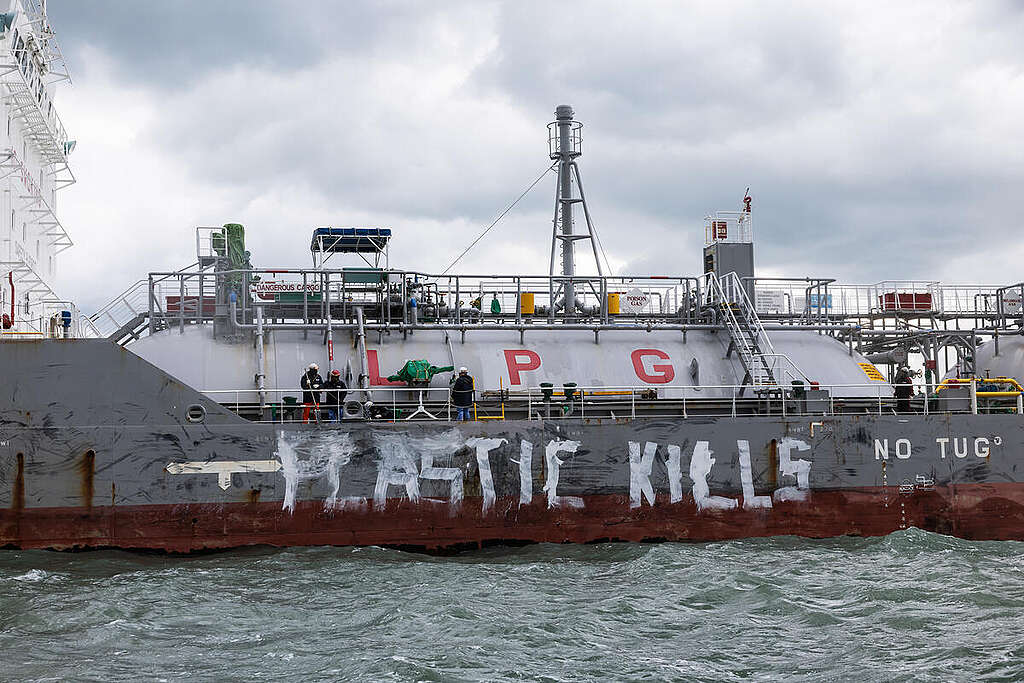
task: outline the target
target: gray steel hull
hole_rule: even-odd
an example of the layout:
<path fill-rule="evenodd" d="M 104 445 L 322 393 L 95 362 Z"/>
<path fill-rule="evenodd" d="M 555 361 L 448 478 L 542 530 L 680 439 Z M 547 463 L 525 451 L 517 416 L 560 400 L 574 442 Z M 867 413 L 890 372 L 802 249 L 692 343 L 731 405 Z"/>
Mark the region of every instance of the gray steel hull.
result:
<path fill-rule="evenodd" d="M 601 540 L 708 540 L 782 534 L 810 536 L 877 535 L 912 526 L 970 538 L 1024 539 L 1024 419 L 1017 415 L 843 416 L 820 418 L 657 418 L 614 421 L 553 420 L 476 423 L 345 423 L 330 426 L 257 424 L 244 421 L 125 350 L 102 340 L 7 343 L 0 347 L 0 372 L 6 379 L 0 410 L 0 546 L 43 548 L 118 547 L 186 551 L 247 545 L 373 544 L 432 549 L 468 547 L 495 542 L 587 542 Z M 207 409 L 203 423 L 189 423 L 184 412 L 194 403 Z"/>

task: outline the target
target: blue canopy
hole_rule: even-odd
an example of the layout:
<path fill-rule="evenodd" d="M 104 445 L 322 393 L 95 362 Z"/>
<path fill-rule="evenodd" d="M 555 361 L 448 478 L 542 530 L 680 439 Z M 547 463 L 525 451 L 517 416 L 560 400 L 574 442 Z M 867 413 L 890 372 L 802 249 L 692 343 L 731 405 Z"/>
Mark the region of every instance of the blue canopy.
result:
<path fill-rule="evenodd" d="M 391 228 L 344 228 L 322 227 L 314 229 L 311 242 L 311 251 L 319 251 L 337 253 L 378 253 L 383 251 L 391 238 Z"/>

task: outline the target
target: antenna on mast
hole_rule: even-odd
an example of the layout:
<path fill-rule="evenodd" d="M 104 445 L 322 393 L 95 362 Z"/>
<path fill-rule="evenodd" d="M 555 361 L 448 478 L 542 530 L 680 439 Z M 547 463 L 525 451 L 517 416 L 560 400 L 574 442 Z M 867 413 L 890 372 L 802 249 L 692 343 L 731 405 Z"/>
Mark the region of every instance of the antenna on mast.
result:
<path fill-rule="evenodd" d="M 575 287 L 573 279 L 575 275 L 575 255 L 574 248 L 576 240 L 590 240 L 599 277 L 604 275 L 593 228 L 585 197 L 576 158 L 582 155 L 582 123 L 574 120 L 574 111 L 570 105 L 558 105 L 555 111 L 556 120 L 548 124 L 549 144 L 549 158 L 557 161 L 558 175 L 556 190 L 549 275 L 556 278 L 555 257 L 560 245 L 562 259 L 560 291 L 562 297 L 553 307 L 563 309 L 567 315 L 572 315 L 576 309 Z M 587 229 L 586 233 L 574 233 L 573 204 L 582 204 Z M 578 197 L 573 194 L 573 178 L 578 192 Z"/>

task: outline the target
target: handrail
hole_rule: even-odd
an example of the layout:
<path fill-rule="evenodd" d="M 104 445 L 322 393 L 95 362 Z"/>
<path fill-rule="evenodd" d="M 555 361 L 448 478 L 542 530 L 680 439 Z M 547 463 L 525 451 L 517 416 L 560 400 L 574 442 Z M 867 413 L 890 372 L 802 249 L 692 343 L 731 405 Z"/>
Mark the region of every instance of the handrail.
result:
<path fill-rule="evenodd" d="M 333 330 L 353 330 L 355 306 L 366 306 L 366 329 L 406 332 L 423 329 L 456 330 L 493 329 L 495 325 L 521 332 L 544 329 L 585 330 L 599 334 L 607 330 L 720 330 L 724 325 L 736 333 L 736 348 L 755 371 L 754 385 L 786 381 L 807 376 L 791 357 L 778 353 L 767 331 L 798 328 L 842 336 L 850 341 L 877 335 L 908 334 L 904 331 L 873 329 L 868 309 L 877 309 L 876 284 L 856 293 L 854 307 L 859 313 L 836 313 L 830 297 L 844 297 L 842 287 L 822 278 L 742 278 L 728 273 L 716 283 L 710 280 L 716 275 L 659 277 L 651 276 L 573 276 L 585 309 L 570 315 L 555 314 L 552 298 L 564 276 L 534 275 L 433 275 L 419 271 L 381 270 L 379 280 L 363 281 L 367 269 L 257 268 L 213 272 L 197 263 L 175 271 L 149 274 L 149 299 L 143 307 L 138 289 L 130 288 L 92 317 L 93 321 L 111 319 L 100 328 L 108 332 L 121 328 L 141 311 L 148 311 L 150 334 L 171 326 L 183 331 L 186 323 L 205 324 L 230 311 L 190 302 L 194 296 L 208 302 L 214 291 L 202 285 L 206 276 L 212 286 L 219 278 L 240 276 L 236 332 L 254 330 L 252 305 L 263 305 L 269 320 L 264 329 L 324 330 L 325 303 L 310 305 L 313 294 L 300 295 L 302 311 L 283 297 L 258 300 L 247 293 L 254 277 L 294 284 L 299 275 L 311 282 L 328 283 Z M 799 283 L 799 290 L 789 300 L 803 299 L 803 310 L 766 314 L 763 319 L 746 288 L 762 280 Z M 608 295 L 613 292 L 624 293 L 632 288 L 642 290 L 650 304 L 616 314 L 609 312 Z M 727 306 L 711 314 L 709 303 L 715 296 L 743 307 L 750 313 L 741 321 Z M 535 313 L 529 317 L 520 310 L 524 293 L 535 294 Z M 182 309 L 164 310 L 167 298 L 188 297 Z M 493 293 L 500 303 L 500 311 L 490 312 L 486 303 Z M 987 312 L 968 316 L 992 319 L 999 314 Z M 414 297 L 419 307 L 418 319 L 410 308 Z M 479 298 L 482 303 L 470 309 L 468 301 Z M 946 311 L 959 307 L 953 301 L 946 301 Z M 817 288 L 819 300 L 812 298 L 807 292 Z M 990 329 L 1004 328 L 997 321 Z M 272 313 L 279 305 L 282 315 Z"/>
<path fill-rule="evenodd" d="M 733 272 L 718 278 L 712 271 L 704 275 L 708 293 L 720 304 L 716 310 L 723 314 L 733 342 L 753 386 L 777 385 L 782 378 L 776 376 L 776 372 L 784 373 L 792 379 L 801 376 L 806 382 L 806 377 L 789 357 L 776 351 L 746 292 L 741 279 Z M 743 313 L 746 327 L 739 323 L 734 306 Z"/>
<path fill-rule="evenodd" d="M 148 300 L 151 285 L 149 277 L 136 281 L 110 300 L 109 302 L 87 318 L 91 321 L 93 327 L 99 336 L 108 336 L 116 331 L 136 316 L 149 309 Z M 172 273 L 166 274 L 170 276 L 188 274 L 189 270 L 198 265 L 198 262 L 186 266 Z M 111 329 L 105 334 L 97 326 L 102 318 L 110 321 Z M 116 308 L 124 306 L 131 312 L 131 317 L 125 317 L 114 314 Z M 104 330 L 108 326 L 104 325 Z"/>
<path fill-rule="evenodd" d="M 737 389 L 746 386 L 739 384 L 707 384 L 693 385 L 671 384 L 638 384 L 636 385 L 598 385 L 576 386 L 577 391 L 585 390 L 589 393 L 620 391 L 649 392 L 653 391 L 664 392 L 684 390 L 692 391 L 712 389 Z M 411 386 L 371 385 L 364 388 L 353 386 L 342 390 L 350 393 L 381 392 L 450 392 L 451 386 L 429 386 L 423 387 Z M 882 380 L 868 383 L 848 383 L 818 384 L 819 389 L 880 388 L 892 389 L 893 385 Z M 540 393 L 549 387 L 525 386 L 519 389 L 503 388 L 502 392 L 510 396 Z M 243 392 L 259 392 L 258 387 L 217 389 L 199 389 L 199 393 L 212 394 Z M 263 389 L 268 393 L 306 391 L 297 385 L 280 387 L 270 387 Z M 936 383 L 917 382 L 909 384 L 915 387 L 936 387 Z M 499 389 L 477 390 L 478 395 L 490 392 L 498 393 Z M 551 388 L 557 393 L 562 392 L 561 388 L 556 386 Z M 777 388 L 793 389 L 792 385 L 785 388 L 781 386 Z M 801 389 L 807 390 L 809 386 L 805 385 Z M 978 381 L 986 381 L 981 377 Z"/>
<path fill-rule="evenodd" d="M 1024 413 L 1021 392 L 988 395 L 972 391 L 970 396 L 942 397 L 936 393 L 934 384 L 914 382 L 911 386 L 920 392 L 905 400 L 893 396 L 893 386 L 884 382 L 824 385 L 817 387 L 777 387 L 763 396 L 741 397 L 737 391 L 743 385 L 673 385 L 654 387 L 649 385 L 575 387 L 570 398 L 560 389 L 531 386 L 520 390 L 480 391 L 473 407 L 477 409 L 493 401 L 500 414 L 483 416 L 487 419 L 513 419 L 525 409 L 528 419 L 634 418 L 648 411 L 662 418 L 669 416 L 685 419 L 692 415 L 740 415 L 742 410 L 753 410 L 743 415 L 830 416 L 868 412 L 879 414 L 907 410 L 902 401 L 907 401 L 910 413 L 927 414 L 994 412 Z M 346 388 L 349 404 L 359 394 L 365 394 L 366 406 L 392 407 L 392 421 L 412 419 L 423 413 L 430 419 L 440 419 L 430 411 L 442 406 L 450 417 L 451 400 L 450 387 L 372 386 L 366 389 Z M 251 411 L 261 404 L 253 396 L 258 388 L 239 389 L 205 389 L 201 393 L 223 405 Z M 303 391 L 300 387 L 265 388 L 266 395 L 276 395 L 278 400 L 266 402 L 265 407 L 278 413 L 274 421 L 287 421 L 283 413 L 303 407 L 298 401 Z M 855 396 L 836 396 L 836 389 L 864 389 Z M 718 396 L 706 396 L 711 389 L 729 390 Z M 707 412 L 724 405 L 726 413 Z M 289 394 L 296 400 L 290 403 L 283 401 Z M 774 410 L 764 413 L 765 406 L 775 406 Z M 979 398 L 988 400 L 979 409 Z M 401 416 L 413 408 L 411 415 Z"/>

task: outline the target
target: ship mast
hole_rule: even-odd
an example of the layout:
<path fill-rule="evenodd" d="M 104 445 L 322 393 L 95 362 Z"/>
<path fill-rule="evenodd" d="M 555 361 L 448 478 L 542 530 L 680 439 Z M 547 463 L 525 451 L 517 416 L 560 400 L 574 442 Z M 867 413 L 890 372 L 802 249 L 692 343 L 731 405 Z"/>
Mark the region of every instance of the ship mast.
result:
<path fill-rule="evenodd" d="M 570 105 L 558 105 L 555 111 L 556 120 L 548 124 L 549 157 L 557 162 L 558 172 L 555 201 L 549 275 L 556 278 L 555 265 L 556 250 L 561 249 L 562 262 L 560 290 L 561 296 L 553 307 L 563 310 L 566 316 L 572 316 L 577 308 L 574 278 L 576 274 L 574 246 L 577 240 L 590 240 L 598 275 L 604 276 L 599 257 L 592 223 L 586 202 L 576 158 L 582 155 L 582 123 L 574 120 L 574 111 Z M 587 231 L 579 234 L 574 232 L 573 204 L 582 204 Z M 579 197 L 574 196 L 574 178 Z"/>

